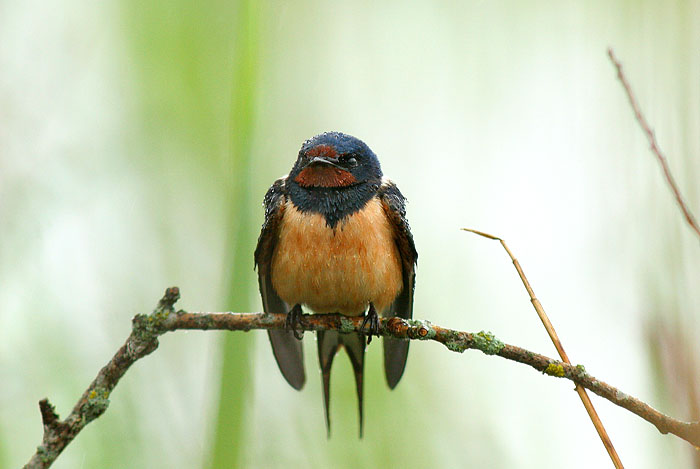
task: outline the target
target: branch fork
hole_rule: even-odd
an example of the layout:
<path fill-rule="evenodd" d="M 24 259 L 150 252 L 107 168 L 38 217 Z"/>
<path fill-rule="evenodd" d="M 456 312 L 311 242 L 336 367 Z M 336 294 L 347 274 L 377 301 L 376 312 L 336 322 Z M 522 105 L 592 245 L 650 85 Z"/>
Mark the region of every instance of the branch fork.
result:
<path fill-rule="evenodd" d="M 176 330 L 214 330 L 247 331 L 255 329 L 284 329 L 286 316 L 281 314 L 212 312 L 204 313 L 176 311 L 174 305 L 179 297 L 179 288 L 168 288 L 152 314 L 139 314 L 133 318 L 131 333 L 124 344 L 101 370 L 66 418 L 62 421 L 47 399 L 41 400 L 39 404 L 44 428 L 43 442 L 24 468 L 48 468 L 66 447 L 88 423 L 102 415 L 108 409 L 110 395 L 121 378 L 132 364 L 156 350 L 159 336 Z M 567 379 L 632 412 L 653 424 L 663 433 L 672 433 L 696 446 L 700 446 L 700 423 L 680 421 L 662 414 L 645 403 L 590 375 L 582 365 L 573 365 L 503 342 L 489 332 L 472 333 L 445 328 L 424 320 L 408 320 L 394 318 L 380 318 L 379 335 L 414 340 L 429 340 L 441 343 L 449 350 L 460 353 L 472 349 L 527 365 L 546 375 Z M 362 317 L 348 317 L 336 314 L 306 316 L 303 326 L 304 331 L 335 330 L 343 333 L 358 332 L 362 329 Z"/>

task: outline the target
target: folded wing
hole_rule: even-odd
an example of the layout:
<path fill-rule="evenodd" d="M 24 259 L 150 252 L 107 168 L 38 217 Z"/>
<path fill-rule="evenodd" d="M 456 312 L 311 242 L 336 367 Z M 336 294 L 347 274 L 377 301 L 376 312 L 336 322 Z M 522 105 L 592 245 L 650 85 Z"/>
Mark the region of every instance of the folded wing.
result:
<path fill-rule="evenodd" d="M 291 308 L 277 295 L 272 286 L 270 268 L 279 228 L 280 222 L 284 213 L 284 207 L 286 199 L 284 189 L 284 178 L 279 178 L 270 188 L 264 197 L 265 213 L 265 218 L 255 252 L 255 262 L 258 272 L 259 288 L 261 293 L 264 312 L 269 313 L 287 314 Z M 282 373 L 289 384 L 296 389 L 301 389 L 305 382 L 305 373 L 303 363 L 302 341 L 296 339 L 291 331 L 277 330 L 270 330 L 268 333 L 275 358 Z"/>
<path fill-rule="evenodd" d="M 415 267 L 417 260 L 417 254 L 406 216 L 405 206 L 406 201 L 396 185 L 389 180 L 385 180 L 380 188 L 378 195 L 388 218 L 394 229 L 394 238 L 402 260 L 403 287 L 401 292 L 384 315 L 389 316 L 396 316 L 406 319 L 412 318 L 415 275 Z M 385 373 L 388 385 L 393 389 L 398 383 L 405 369 L 409 345 L 409 340 L 383 337 Z"/>

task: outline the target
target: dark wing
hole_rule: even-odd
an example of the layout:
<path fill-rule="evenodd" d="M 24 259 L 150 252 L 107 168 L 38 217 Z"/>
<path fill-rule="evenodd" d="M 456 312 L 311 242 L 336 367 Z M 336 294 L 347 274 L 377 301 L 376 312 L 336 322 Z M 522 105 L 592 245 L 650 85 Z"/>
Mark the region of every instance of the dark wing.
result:
<path fill-rule="evenodd" d="M 258 241 L 254 256 L 258 271 L 259 287 L 262 298 L 263 308 L 266 313 L 288 314 L 290 308 L 277 294 L 272 287 L 271 278 L 271 266 L 272 256 L 278 237 L 279 226 L 284 212 L 284 206 L 286 199 L 284 189 L 284 177 L 276 181 L 267 192 L 264 199 L 265 211 L 265 218 Z M 283 375 L 290 385 L 296 389 L 301 389 L 305 382 L 305 373 L 303 363 L 302 341 L 296 339 L 291 331 L 277 330 L 270 330 L 268 333 L 275 358 Z"/>
<path fill-rule="evenodd" d="M 385 180 L 379 190 L 378 195 L 389 220 L 394 230 L 395 241 L 402 261 L 403 281 L 403 289 L 391 306 L 387 316 L 398 316 L 405 319 L 412 319 L 415 272 L 415 267 L 417 260 L 417 254 L 406 216 L 405 206 L 406 200 L 393 182 Z M 403 373 L 406 363 L 409 345 L 409 340 L 384 337 L 384 360 L 386 377 L 389 387 L 393 389 L 399 381 Z"/>

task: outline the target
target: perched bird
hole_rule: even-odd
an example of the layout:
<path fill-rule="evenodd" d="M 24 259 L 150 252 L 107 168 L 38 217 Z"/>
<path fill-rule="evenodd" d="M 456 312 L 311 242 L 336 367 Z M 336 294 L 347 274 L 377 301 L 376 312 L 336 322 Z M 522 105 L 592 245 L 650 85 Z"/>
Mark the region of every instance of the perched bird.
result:
<path fill-rule="evenodd" d="M 378 332 L 378 316 L 397 316 L 408 319 L 412 317 L 415 269 L 417 254 L 405 214 L 405 199 L 394 183 L 383 178 L 378 158 L 365 143 L 354 137 L 338 132 L 328 132 L 316 136 L 303 143 L 295 163 L 289 174 L 277 180 L 264 196 L 265 218 L 255 252 L 255 263 L 258 269 L 259 285 L 265 313 L 287 313 L 287 330 L 270 330 L 269 336 L 275 358 L 284 377 L 293 388 L 301 390 L 305 381 L 301 337 L 297 327 L 302 319 L 302 306 L 317 314 L 338 313 L 348 316 L 364 316 L 363 328 L 369 324 L 369 339 Z M 326 424 L 330 436 L 329 393 L 331 364 L 336 353 L 342 345 L 349 356 L 354 371 L 359 405 L 360 436 L 362 435 L 363 407 L 363 378 L 365 339 L 361 333 L 342 334 L 335 331 L 319 331 L 317 343 L 323 383 Z M 386 378 L 390 388 L 394 389 L 402 375 L 406 364 L 409 340 L 384 337 L 384 361 Z"/>

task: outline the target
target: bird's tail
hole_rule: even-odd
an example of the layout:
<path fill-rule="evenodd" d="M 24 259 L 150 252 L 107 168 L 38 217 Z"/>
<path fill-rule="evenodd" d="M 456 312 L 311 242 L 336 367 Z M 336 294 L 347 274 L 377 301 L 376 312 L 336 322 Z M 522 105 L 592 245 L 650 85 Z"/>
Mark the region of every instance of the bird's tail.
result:
<path fill-rule="evenodd" d="M 363 427 L 363 377 L 364 361 L 365 341 L 364 336 L 357 333 L 342 334 L 336 331 L 318 331 L 318 352 L 322 375 L 324 394 L 325 413 L 328 436 L 330 436 L 329 394 L 330 384 L 330 373 L 333 360 L 335 355 L 341 346 L 344 347 L 350 359 L 354 371 L 357 391 L 359 410 L 359 431 L 360 437 L 362 437 Z"/>

